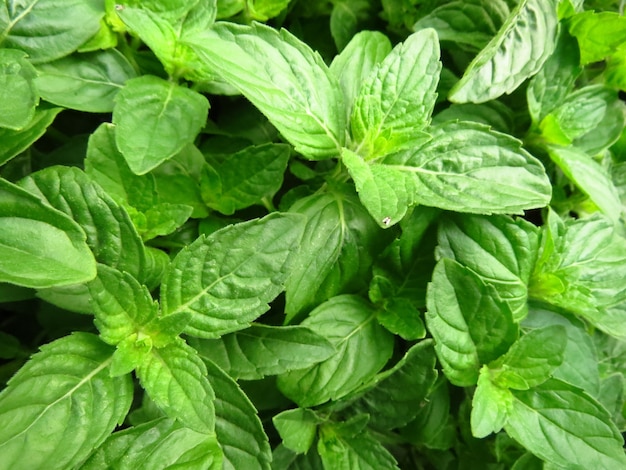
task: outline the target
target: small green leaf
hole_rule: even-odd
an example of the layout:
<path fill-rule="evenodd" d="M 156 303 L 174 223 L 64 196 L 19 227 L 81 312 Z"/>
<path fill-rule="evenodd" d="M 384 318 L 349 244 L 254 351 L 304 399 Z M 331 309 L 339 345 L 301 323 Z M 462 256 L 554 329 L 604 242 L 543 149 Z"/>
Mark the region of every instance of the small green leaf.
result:
<path fill-rule="evenodd" d="M 602 12 L 586 11 L 578 14 L 571 18 L 569 25 L 570 32 L 578 41 L 580 49 L 580 59 L 581 65 L 586 65 L 593 62 L 601 61 L 614 52 L 626 41 L 626 19 L 617 12 L 606 11 Z"/>
<path fill-rule="evenodd" d="M 419 132 L 429 123 L 436 97 L 436 89 L 441 68 L 439 46 L 435 32 L 430 29 L 411 34 L 402 44 L 395 47 L 389 55 L 375 67 L 362 85 L 355 100 L 350 121 L 352 136 L 358 153 L 370 160 L 400 149 L 415 146 L 429 137 Z"/>
<path fill-rule="evenodd" d="M 290 154 L 290 149 L 287 145 L 270 143 L 265 145 L 249 147 L 230 155 L 225 159 L 208 167 L 201 184 L 202 198 L 208 206 L 226 215 L 231 215 L 237 210 L 261 203 L 265 199 L 271 199 L 282 185 L 284 173 L 286 169 Z"/>
<path fill-rule="evenodd" d="M 215 338 L 227 333 L 245 328 L 260 315 L 269 309 L 268 303 L 282 291 L 288 274 L 289 261 L 302 236 L 302 225 L 300 216 L 275 213 L 264 218 L 229 226 L 206 237 L 202 236 L 182 250 L 173 261 L 164 276 L 161 289 L 161 301 L 164 315 L 188 311 L 191 315 L 190 321 L 185 330 L 187 334 L 204 338 Z"/>
<path fill-rule="evenodd" d="M 310 159 L 324 159 L 338 156 L 345 139 L 346 128 L 343 97 L 340 88 L 319 55 L 286 30 L 277 31 L 262 24 L 247 26 L 228 23 L 220 23 L 214 27 L 211 33 L 207 32 L 206 37 L 196 38 L 189 43 L 203 60 L 225 80 L 237 88 L 257 107 L 261 110 L 298 152 Z"/>
<path fill-rule="evenodd" d="M 172 82 L 168 82 L 153 76 L 146 75 L 128 81 L 116 96 L 112 120 L 116 127 L 115 135 L 117 144 L 132 171 L 137 174 L 145 174 L 176 154 L 187 144 L 192 142 L 206 121 L 209 104 L 205 97 L 196 92 Z"/>
<path fill-rule="evenodd" d="M 114 468 L 120 470 L 135 470 L 139 468 L 163 469 L 178 468 L 184 468 L 190 470 L 220 470 L 222 466 L 222 452 L 214 434 L 207 434 L 198 432 L 186 427 L 177 421 L 165 418 L 161 418 L 156 420 L 111 434 L 108 438 L 90 457 L 80 468 L 84 470 L 99 470 L 105 468 Z"/>
<path fill-rule="evenodd" d="M 492 361 L 507 351 L 517 338 L 517 325 L 513 322 L 512 313 L 507 303 L 500 299 L 494 287 L 485 283 L 477 274 L 453 260 L 444 258 L 437 263 L 427 295 L 427 305 L 426 320 L 428 329 L 435 340 L 435 349 L 446 376 L 455 386 L 470 386 L 476 384 L 481 365 Z"/>
<path fill-rule="evenodd" d="M 102 2 L 98 0 L 58 0 L 51 2 L 41 2 L 37 0 L 28 0 L 16 2 L 4 2 L 0 7 L 0 45 L 5 48 L 20 49 L 27 53 L 33 63 L 49 62 L 67 55 L 73 52 L 99 30 L 100 20 L 105 14 Z"/>
<path fill-rule="evenodd" d="M 39 288 L 68 285 L 86 282 L 94 278 L 96 273 L 96 265 L 94 257 L 86 242 L 86 235 L 79 225 L 63 213 L 52 208 L 27 191 L 0 178 L 0 282 L 8 282 L 26 287 Z"/>
<path fill-rule="evenodd" d="M 509 16 L 497 34 L 474 59 L 466 69 L 462 79 L 451 90 L 449 97 L 451 101 L 460 103 L 467 102 L 479 103 L 494 99 L 505 93 L 510 94 L 524 81 L 539 71 L 543 64 L 553 52 L 558 24 L 556 8 L 552 0 L 521 0 Z"/>
<path fill-rule="evenodd" d="M 315 309 L 302 324 L 330 341 L 337 351 L 326 360 L 305 369 L 296 370 L 279 376 L 278 383 L 281 392 L 302 407 L 307 407 L 321 404 L 329 400 L 336 400 L 346 395 L 371 378 L 382 368 L 391 356 L 393 345 L 393 336 L 380 326 L 375 320 L 376 312 L 368 302 L 356 296 L 344 295 L 332 298 Z M 341 323 L 337 323 L 337 318 L 341 318 Z"/>
<path fill-rule="evenodd" d="M 550 379 L 539 386 L 525 391 L 513 391 L 514 400 L 505 429 L 507 433 L 531 452 L 544 460 L 557 466 L 587 468 L 626 468 L 626 457 L 622 447 L 624 442 L 622 437 L 605 408 L 591 397 L 579 389 L 555 379 Z"/>
<path fill-rule="evenodd" d="M 170 418 L 178 420 L 186 426 L 198 432 L 210 434 L 214 432 L 215 426 L 215 412 L 214 403 L 215 395 L 207 377 L 207 371 L 206 367 L 193 348 L 189 347 L 181 338 L 161 348 L 152 348 L 150 354 L 136 370 L 137 376 L 142 386 L 151 398 Z"/>
<path fill-rule="evenodd" d="M 312 445 L 316 436 L 318 425 L 323 422 L 313 411 L 307 409 L 298 408 L 290 410 L 284 411 L 276 415 L 271 419 L 281 437 L 285 446 L 295 452 L 302 454 L 308 452 Z"/>
<path fill-rule="evenodd" d="M 190 345 L 197 349 L 201 357 L 208 359 L 214 362 L 235 379 L 256 380 L 269 375 L 277 375 L 292 370 L 304 368 L 325 360 L 334 353 L 334 348 L 326 339 L 307 328 L 300 326 L 274 327 L 259 324 L 217 339 L 189 339 Z"/>
<path fill-rule="evenodd" d="M 129 376 L 112 378 L 108 375 L 113 350 L 93 335 L 85 333 L 75 333 L 43 346 L 13 377 L 0 395 L 0 420 L 7 425 L 0 427 L 0 447 L 3 468 L 73 468 L 78 465 L 124 420 L 132 402 L 132 382 Z"/>
<path fill-rule="evenodd" d="M 35 109 L 39 102 L 38 90 L 33 83 L 37 73 L 35 69 L 26 58 L 27 54 L 19 50 L 9 49 L 0 49 L 0 104 L 0 127 L 8 128 L 14 130 L 21 130 L 31 122 L 35 113 Z"/>
<path fill-rule="evenodd" d="M 123 54 L 114 49 L 107 50 L 65 57 L 56 61 L 43 63 L 37 66 L 38 76 L 35 82 L 43 99 L 60 106 L 85 112 L 100 113 L 110 113 L 114 108 L 114 98 L 123 87 L 125 82 L 130 79 L 136 77 L 136 72 Z"/>
<path fill-rule="evenodd" d="M 483 438 L 492 433 L 497 433 L 502 429 L 506 422 L 513 403 L 513 396 L 509 390 L 494 383 L 491 377 L 492 371 L 486 366 L 482 366 L 479 376 L 476 389 L 472 400 L 471 423 L 472 435 L 477 438 Z"/>

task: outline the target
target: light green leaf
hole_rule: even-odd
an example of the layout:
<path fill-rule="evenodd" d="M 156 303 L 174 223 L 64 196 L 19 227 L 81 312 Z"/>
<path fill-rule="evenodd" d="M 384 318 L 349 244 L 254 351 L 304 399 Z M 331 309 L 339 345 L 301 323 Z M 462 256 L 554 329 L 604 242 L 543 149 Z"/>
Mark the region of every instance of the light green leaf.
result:
<path fill-rule="evenodd" d="M 357 153 L 363 155 L 367 160 L 377 158 L 399 149 L 416 146 L 429 138 L 420 132 L 429 122 L 436 98 L 436 89 L 441 68 L 439 46 L 436 34 L 431 28 L 413 34 L 395 48 L 382 62 L 377 65 L 362 85 L 353 105 L 350 123 L 352 135 Z"/>
<path fill-rule="evenodd" d="M 272 422 L 283 440 L 283 444 L 288 448 L 300 454 L 308 452 L 312 445 L 317 434 L 318 425 L 324 422 L 312 411 L 307 409 L 298 408 L 280 412 L 272 418 Z"/>
<path fill-rule="evenodd" d="M 525 209 L 544 206 L 549 202 L 551 191 L 549 181 L 540 162 L 520 147 L 521 143 L 507 135 L 495 132 L 477 123 L 462 122 L 445 124 L 428 129 L 433 139 L 418 148 L 404 151 L 387 156 L 382 162 L 387 167 L 407 174 L 415 180 L 417 203 L 456 211 L 488 214 L 493 213 L 521 213 Z"/>
<path fill-rule="evenodd" d="M 581 390 L 555 379 L 551 379 L 539 386 L 526 391 L 513 391 L 514 401 L 505 429 L 508 434 L 535 455 L 557 466 L 585 468 L 626 468 L 626 456 L 623 450 L 623 439 L 604 407 Z"/>
<path fill-rule="evenodd" d="M 391 51 L 391 41 L 383 34 L 376 31 L 361 31 L 353 36 L 349 43 L 344 48 L 333 60 L 330 66 L 330 72 L 339 82 L 345 98 L 346 108 L 346 116 L 350 117 L 353 104 L 364 81 L 372 72 L 376 65 L 380 63 Z"/>
<path fill-rule="evenodd" d="M 248 26 L 220 22 L 204 37 L 188 42 L 203 60 L 226 81 L 237 88 L 262 112 L 290 143 L 294 145 L 296 150 L 308 159 L 324 159 L 338 156 L 345 139 L 346 127 L 343 96 L 336 80 L 332 77 L 320 56 L 286 30 L 276 31 L 265 25 L 255 24 Z"/>
<path fill-rule="evenodd" d="M 218 367 L 210 361 L 206 363 L 209 379 L 215 391 L 215 408 L 216 418 L 215 431 L 224 455 L 223 469 L 228 470 L 250 469 L 269 470 L 271 458 L 271 450 L 262 424 L 252 403 L 234 380 Z"/>
<path fill-rule="evenodd" d="M 132 382 L 129 376 L 110 378 L 108 371 L 111 361 L 112 349 L 93 335 L 85 333 L 76 333 L 43 346 L 13 377 L 0 395 L 0 421 L 4 424 L 0 429 L 0 451 L 2 455 L 1 469 L 60 469 L 73 468 L 85 459 L 93 449 L 101 444 L 117 425 L 122 423 L 130 407 L 132 399 Z"/>
<path fill-rule="evenodd" d="M 621 280 L 626 276 L 626 240 L 617 234 L 613 224 L 599 215 L 578 220 L 570 219 L 563 221 L 551 210 L 543 231 L 539 257 L 529 287 L 529 296 L 563 308 L 578 315 L 609 335 L 619 338 L 626 338 L 626 287 Z"/>
<path fill-rule="evenodd" d="M 470 386 L 476 384 L 481 365 L 492 361 L 507 351 L 517 338 L 517 325 L 513 322 L 512 313 L 507 303 L 500 299 L 495 288 L 491 285 L 485 283 L 477 274 L 453 260 L 444 258 L 437 263 L 427 294 L 427 306 L 426 319 L 427 327 L 435 340 L 435 350 L 446 376 L 455 386 Z"/>
<path fill-rule="evenodd" d="M 114 108 L 114 98 L 123 87 L 125 82 L 130 79 L 136 77 L 136 72 L 123 54 L 113 49 L 65 57 L 56 61 L 39 64 L 37 68 L 38 76 L 35 83 L 43 99 L 63 107 L 86 112 L 99 113 L 110 113 Z"/>
<path fill-rule="evenodd" d="M 45 133 L 47 129 L 52 123 L 57 115 L 63 109 L 59 108 L 48 108 L 43 105 L 36 110 L 32 119 L 25 127 L 18 131 L 0 127 L 0 165 L 2 165 L 27 149 Z"/>
<path fill-rule="evenodd" d="M 208 206 L 226 215 L 231 215 L 237 210 L 261 203 L 265 199 L 270 200 L 282 185 L 283 178 L 290 155 L 290 147 L 286 145 L 269 143 L 264 145 L 248 147 L 212 165 L 208 163 L 201 185 L 202 197 Z"/>
<path fill-rule="evenodd" d="M 487 366 L 482 366 L 478 379 L 477 386 L 472 399 L 471 424 L 472 435 L 477 438 L 483 438 L 492 433 L 498 433 L 503 427 L 507 419 L 513 404 L 514 397 L 508 389 L 504 388 L 493 382 L 491 375 L 493 374 Z"/>
<path fill-rule="evenodd" d="M 158 407 L 164 411 L 169 418 L 176 419 L 188 427 L 199 432 L 209 434 L 213 433 L 215 428 L 215 410 L 214 403 L 215 395 L 207 377 L 207 371 L 206 367 L 193 348 L 189 347 L 181 338 L 162 348 L 152 348 L 151 353 L 135 371 L 142 386 Z"/>
<path fill-rule="evenodd" d="M 84 470 L 99 470 L 105 468 L 114 468 L 118 470 L 135 470 L 142 467 L 156 470 L 176 468 L 184 468 L 190 470 L 221 470 L 223 456 L 215 435 L 197 432 L 183 425 L 177 421 L 165 418 L 161 418 L 150 422 L 114 433 L 100 446 L 80 468 Z"/>
<path fill-rule="evenodd" d="M 20 130 L 28 125 L 34 117 L 35 109 L 39 102 L 39 96 L 38 91 L 34 84 L 34 80 L 37 72 L 26 58 L 27 54 L 20 50 L 8 49 L 0 49 L 0 127 L 16 130 Z"/>
<path fill-rule="evenodd" d="M 453 1 L 437 7 L 428 14 L 418 20 L 413 27 L 414 31 L 430 28 L 435 29 L 440 41 L 449 41 L 462 44 L 479 50 L 486 46 L 489 42 L 498 32 L 510 13 L 509 7 L 504 0 L 465 0 L 463 1 Z"/>
<path fill-rule="evenodd" d="M 263 22 L 280 15 L 283 10 L 285 10 L 290 2 L 290 0 L 246 0 L 248 11 L 251 19 Z"/>
<path fill-rule="evenodd" d="M 192 316 L 185 332 L 191 335 L 206 338 L 215 338 L 227 333 L 245 328 L 260 315 L 269 309 L 268 303 L 282 291 L 287 277 L 290 259 L 302 236 L 302 220 L 298 216 L 274 213 L 264 218 L 229 226 L 206 237 L 202 236 L 182 250 L 173 261 L 163 278 L 161 290 L 161 299 L 164 315 L 188 311 Z"/>
<path fill-rule="evenodd" d="M 367 276 L 373 261 L 373 255 L 379 246 L 384 246 L 388 236 L 378 229 L 350 189 L 342 187 L 327 193 L 314 195 L 300 199 L 290 208 L 290 212 L 302 214 L 306 217 L 306 224 L 299 249 L 294 256 L 293 268 L 289 275 L 286 285 L 286 323 L 292 321 L 299 313 L 304 312 L 327 299 L 340 293 L 366 288 Z"/>
<path fill-rule="evenodd" d="M 211 360 L 235 379 L 256 380 L 269 375 L 277 375 L 292 370 L 304 368 L 326 359 L 334 353 L 334 349 L 326 339 L 307 328 L 299 326 L 276 327 L 259 324 L 214 340 L 189 338 L 189 343 L 197 350 L 203 359 Z"/>
<path fill-rule="evenodd" d="M 132 171 L 137 174 L 144 174 L 175 155 L 187 144 L 192 142 L 206 121 L 209 104 L 203 95 L 182 86 L 148 75 L 129 80 L 116 96 L 112 120 L 116 127 L 115 137 L 117 145 Z"/>
<path fill-rule="evenodd" d="M 449 96 L 450 101 L 461 103 L 466 102 L 480 103 L 494 99 L 505 93 L 509 94 L 528 78 L 537 73 L 554 50 L 558 21 L 556 7 L 551 0 L 521 0 L 509 16 L 497 34 L 474 59 L 467 68 L 462 78 L 452 89 Z"/>
<path fill-rule="evenodd" d="M 576 15 L 570 19 L 569 26 L 570 33 L 577 39 L 580 49 L 580 59 L 581 65 L 586 65 L 593 62 L 601 61 L 614 52 L 626 41 L 626 19 L 617 12 L 607 11 L 601 12 L 585 11 Z"/>
<path fill-rule="evenodd" d="M 623 211 L 623 206 L 616 188 L 608 171 L 588 155 L 573 147 L 566 147 L 548 146 L 548 152 L 550 157 L 573 183 L 590 198 L 593 203 L 608 217 L 617 223 Z"/>
<path fill-rule="evenodd" d="M 402 427 L 415 418 L 424 404 L 424 401 L 431 391 L 438 374 L 435 368 L 436 359 L 432 340 L 426 340 L 413 345 L 393 368 L 378 374 L 371 383 L 366 386 L 370 389 L 352 406 L 359 412 L 369 414 L 370 418 L 369 424 L 373 427 L 386 430 Z"/>
<path fill-rule="evenodd" d="M 324 361 L 310 367 L 286 373 L 278 377 L 278 385 L 282 393 L 302 407 L 308 407 L 324 403 L 329 400 L 336 400 L 346 395 L 371 378 L 385 365 L 391 355 L 393 347 L 393 336 L 375 321 L 376 312 L 368 302 L 356 296 L 343 295 L 333 298 L 317 307 L 301 324 L 329 340 L 337 352 Z M 336 322 L 339 317 L 341 322 Z"/>
<path fill-rule="evenodd" d="M 450 214 L 441 220 L 438 236 L 437 256 L 454 260 L 478 274 L 484 282 L 495 287 L 499 297 L 509 305 L 515 320 L 521 320 L 527 313 L 527 287 L 537 256 L 539 244 L 539 230 L 535 226 L 521 218 L 516 219 L 506 216 L 491 216 L 491 217 Z"/>
<path fill-rule="evenodd" d="M 100 20 L 105 14 L 102 2 L 98 0 L 59 0 L 52 2 L 33 0 L 18 1 L 10 0 L 0 5 L 0 45 L 5 48 L 20 49 L 27 53 L 32 63 L 38 63 L 50 61 L 66 56 L 73 52 L 99 30 Z"/>
<path fill-rule="evenodd" d="M 517 390 L 526 390 L 539 385 L 549 379 L 557 368 L 562 364 L 568 339 L 565 327 L 558 325 L 553 325 L 531 330 L 525 334 L 511 346 L 507 353 L 489 366 L 492 371 L 491 381 L 496 385 Z"/>
<path fill-rule="evenodd" d="M 95 259 L 86 242 L 86 235 L 79 225 L 63 213 L 49 206 L 27 191 L 0 178 L 0 282 L 8 282 L 26 287 L 41 288 L 75 284 L 88 281 L 94 278 L 96 274 Z"/>

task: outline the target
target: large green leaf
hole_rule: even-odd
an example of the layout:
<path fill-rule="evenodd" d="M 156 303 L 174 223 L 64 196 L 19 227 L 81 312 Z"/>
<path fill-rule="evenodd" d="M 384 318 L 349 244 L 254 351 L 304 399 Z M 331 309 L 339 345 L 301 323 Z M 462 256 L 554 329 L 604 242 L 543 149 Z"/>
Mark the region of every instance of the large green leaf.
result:
<path fill-rule="evenodd" d="M 302 326 L 275 327 L 258 324 L 237 332 L 222 337 L 218 339 L 201 339 L 189 338 L 190 345 L 199 351 L 200 356 L 204 359 L 212 361 L 235 379 L 256 380 L 268 375 L 277 375 L 292 370 L 304 368 L 327 359 L 335 350 L 325 338 Z"/>
<path fill-rule="evenodd" d="M 112 358 L 112 349 L 93 335 L 84 333 L 75 333 L 42 347 L 40 352 L 34 355 L 13 377 L 0 395 L 0 421 L 4 424 L 0 429 L 0 468 L 8 470 L 61 469 L 73 468 L 85 459 L 94 448 L 101 444 L 117 425 L 122 423 L 130 407 L 132 399 L 132 382 L 129 376 L 111 378 L 108 373 Z"/>
<path fill-rule="evenodd" d="M 67 55 L 73 52 L 99 30 L 101 17 L 105 14 L 103 2 L 99 0 L 60 0 L 50 1 L 28 0 L 23 1 L 9 0 L 0 4 L 0 43 L 3 47 L 19 49 L 27 53 L 32 61 L 37 63 L 51 61 Z"/>
<path fill-rule="evenodd" d="M 301 407 L 318 405 L 330 400 L 336 400 L 346 395 L 371 378 L 384 366 L 390 357 L 393 347 L 393 336 L 375 321 L 376 312 L 368 302 L 356 296 L 345 295 L 332 298 L 315 309 L 302 324 L 330 341 L 337 351 L 326 360 L 305 369 L 296 370 L 279 376 L 278 383 L 280 390 Z M 339 317 L 341 322 L 336 322 Z"/>
<path fill-rule="evenodd" d="M 219 22 L 205 37 L 195 38 L 190 44 L 203 60 L 213 68 L 222 78 L 236 87 L 257 107 L 261 110 L 283 135 L 304 156 L 311 159 L 322 159 L 338 156 L 344 143 L 346 126 L 343 96 L 336 80 L 332 77 L 320 56 L 286 30 L 276 31 L 265 25 L 255 24 L 248 26 Z"/>
<path fill-rule="evenodd" d="M 123 87 L 126 81 L 136 76 L 136 72 L 123 54 L 114 49 L 64 57 L 56 61 L 39 64 L 37 68 L 38 76 L 35 82 L 39 92 L 44 99 L 57 105 L 86 112 L 99 113 L 107 113 L 112 111 L 114 107 L 114 98 Z"/>
<path fill-rule="evenodd" d="M 120 470 L 135 470 L 139 468 L 148 468 L 156 470 L 164 470 L 178 467 L 190 470 L 222 470 L 222 452 L 217 441 L 215 434 L 207 434 L 198 432 L 186 427 L 177 421 L 165 418 L 160 419 L 114 433 L 98 448 L 80 468 L 84 470 L 99 470 L 105 468 L 114 468 Z"/>
<path fill-rule="evenodd" d="M 162 348 L 153 348 L 140 366 L 135 370 L 142 386 L 151 398 L 170 418 L 178 420 L 186 426 L 198 432 L 209 434 L 213 433 L 215 429 L 215 408 L 214 403 L 215 395 L 208 379 L 206 366 L 198 356 L 196 351 L 179 338 L 175 341 Z"/>
<path fill-rule="evenodd" d="M 62 212 L 54 209 L 23 189 L 0 178 L 0 281 L 35 288 L 69 285 L 89 281 L 95 277 L 96 267 L 94 256 L 86 242 L 86 235 L 79 225 Z"/>
<path fill-rule="evenodd" d="M 473 102 L 478 103 L 488 101 L 515 90 L 522 82 L 536 73 L 554 50 L 558 21 L 556 7 L 551 0 L 521 0 L 517 6 L 511 13 L 497 34 L 474 59 L 466 70 L 462 78 L 450 92 L 449 99 L 454 102 Z"/>
<path fill-rule="evenodd" d="M 555 465 L 572 468 L 602 468 L 613 469 L 626 467 L 626 456 L 623 449 L 623 438 L 604 407 L 588 395 L 577 388 L 555 379 L 550 379 L 539 386 L 526 391 L 513 391 L 514 399 L 505 428 L 508 434 L 534 454 Z"/>
<path fill-rule="evenodd" d="M 3 105 L 0 109 L 0 127 L 19 130 L 28 125 L 34 117 L 35 109 L 39 102 L 39 95 L 34 83 L 36 71 L 26 58 L 27 54 L 22 51 L 11 49 L 0 49 L 0 101 Z"/>
<path fill-rule="evenodd" d="M 302 236 L 302 219 L 298 216 L 274 213 L 264 218 L 229 226 L 206 237 L 201 237 L 181 251 L 172 262 L 163 279 L 161 290 L 162 309 L 165 315 L 189 311 L 192 318 L 184 331 L 191 335 L 206 338 L 215 338 L 227 333 L 245 328 L 260 315 L 269 309 L 268 303 L 282 291 L 288 274 L 289 261 Z"/>
<path fill-rule="evenodd" d="M 376 158 L 402 148 L 415 146 L 429 138 L 419 132 L 429 123 L 436 97 L 436 89 L 441 68 L 439 46 L 435 32 L 429 29 L 412 34 L 401 44 L 395 47 L 387 57 L 375 67 L 362 85 L 353 105 L 350 123 L 356 152 L 368 159 Z"/>
<path fill-rule="evenodd" d="M 481 365 L 492 361 L 507 351 L 517 338 L 518 329 L 512 318 L 512 313 L 507 303 L 500 299 L 495 288 L 491 285 L 485 283 L 477 274 L 453 260 L 444 258 L 437 263 L 427 295 L 427 307 L 426 318 L 427 326 L 435 341 L 435 349 L 445 375 L 454 384 L 460 386 L 471 386 L 476 384 Z"/>
<path fill-rule="evenodd" d="M 206 121 L 209 106 L 208 101 L 203 95 L 175 83 L 166 81 L 149 75 L 128 80 L 116 96 L 112 120 L 116 127 L 115 135 L 117 144 L 132 171 L 137 174 L 145 174 L 176 154 L 187 144 L 192 142 Z"/>
<path fill-rule="evenodd" d="M 224 455 L 223 469 L 228 470 L 251 469 L 267 470 L 270 468 L 271 454 L 269 443 L 262 424 L 252 403 L 234 380 L 209 360 L 206 365 L 209 380 L 215 391 L 215 410 L 216 416 L 215 431 Z"/>

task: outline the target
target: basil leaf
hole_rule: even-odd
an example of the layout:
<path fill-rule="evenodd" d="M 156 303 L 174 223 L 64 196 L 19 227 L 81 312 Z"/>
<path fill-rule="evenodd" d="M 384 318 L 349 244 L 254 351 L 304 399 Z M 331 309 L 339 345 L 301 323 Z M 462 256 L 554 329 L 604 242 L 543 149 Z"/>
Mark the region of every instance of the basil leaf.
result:
<path fill-rule="evenodd" d="M 272 418 L 273 423 L 283 440 L 284 446 L 300 454 L 308 452 L 312 445 L 317 434 L 318 425 L 323 422 L 313 411 L 307 409 L 297 408 L 279 413 Z"/>
<path fill-rule="evenodd" d="M 3 104 L 0 110 L 0 127 L 16 130 L 20 130 L 27 126 L 33 119 L 39 100 L 38 90 L 34 83 L 37 73 L 35 69 L 26 58 L 27 54 L 19 50 L 7 49 L 0 49 L 0 100 Z"/>
<path fill-rule="evenodd" d="M 480 371 L 475 392 L 472 399 L 471 422 L 471 427 L 472 435 L 477 438 L 483 438 L 492 433 L 498 433 L 504 426 L 511 411 L 514 398 L 510 391 L 506 388 L 494 382 L 491 376 L 492 372 L 487 366 L 483 366 Z"/>

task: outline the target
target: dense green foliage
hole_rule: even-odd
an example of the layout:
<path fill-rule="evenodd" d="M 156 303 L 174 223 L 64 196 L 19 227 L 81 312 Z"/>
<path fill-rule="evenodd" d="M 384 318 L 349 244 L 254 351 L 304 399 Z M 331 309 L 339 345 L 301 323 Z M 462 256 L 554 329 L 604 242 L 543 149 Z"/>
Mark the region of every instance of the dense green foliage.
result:
<path fill-rule="evenodd" d="M 626 109 L 619 96 L 626 91 L 626 18 L 620 15 L 625 3 L 606 0 L 126 0 L 5 0 L 0 7 L 0 434 L 0 469 L 378 469 L 626 469 L 622 432 L 626 430 Z"/>

